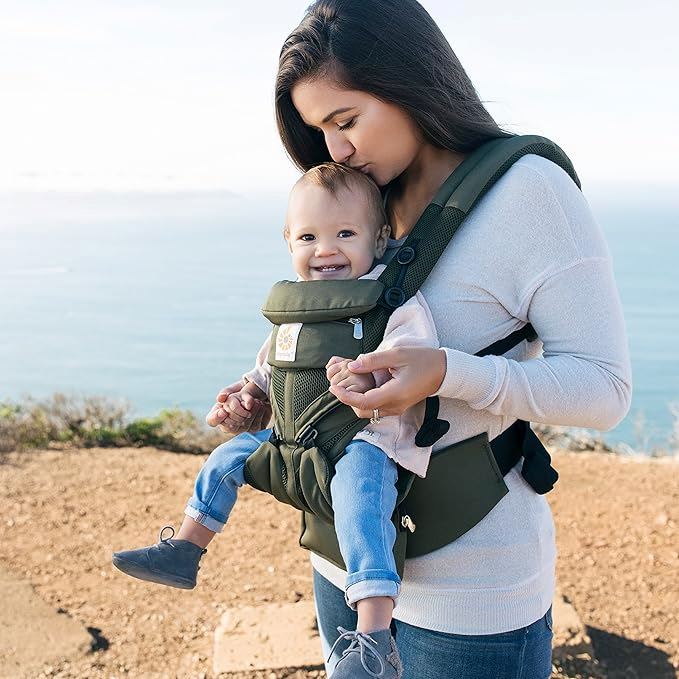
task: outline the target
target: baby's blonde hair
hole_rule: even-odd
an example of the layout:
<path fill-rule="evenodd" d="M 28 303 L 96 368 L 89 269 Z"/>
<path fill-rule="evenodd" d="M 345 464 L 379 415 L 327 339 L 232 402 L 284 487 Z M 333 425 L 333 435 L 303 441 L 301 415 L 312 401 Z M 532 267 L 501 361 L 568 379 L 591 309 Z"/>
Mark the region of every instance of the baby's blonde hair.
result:
<path fill-rule="evenodd" d="M 341 189 L 351 190 L 357 188 L 363 192 L 366 198 L 374 228 L 377 229 L 388 222 L 379 188 L 369 176 L 358 171 L 334 162 L 327 162 L 318 165 L 305 172 L 292 188 L 308 183 L 318 186 L 326 190 L 335 197 Z M 287 223 L 284 227 L 284 235 L 287 239 L 289 230 Z"/>

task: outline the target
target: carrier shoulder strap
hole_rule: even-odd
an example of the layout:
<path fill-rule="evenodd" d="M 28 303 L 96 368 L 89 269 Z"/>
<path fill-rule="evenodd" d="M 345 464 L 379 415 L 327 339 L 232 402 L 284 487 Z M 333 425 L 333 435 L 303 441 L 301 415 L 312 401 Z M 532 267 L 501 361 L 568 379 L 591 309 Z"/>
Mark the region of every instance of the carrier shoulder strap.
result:
<path fill-rule="evenodd" d="M 417 292 L 429 275 L 453 236 L 471 210 L 503 174 L 520 158 L 528 154 L 539 155 L 557 164 L 569 174 L 579 188 L 580 183 L 572 164 L 561 148 L 547 138 L 534 135 L 524 135 L 494 139 L 484 144 L 466 157 L 447 179 L 415 225 L 395 256 L 379 277 L 385 287 L 377 307 L 366 315 L 364 348 L 366 352 L 374 351 L 382 340 L 389 317 L 394 310 L 403 304 Z"/>
<path fill-rule="evenodd" d="M 493 139 L 472 152 L 449 176 L 413 228 L 405 241 L 378 279 L 384 283 L 384 291 L 377 306 L 368 314 L 364 325 L 366 335 L 364 344 L 367 352 L 374 351 L 381 342 L 390 314 L 414 295 L 426 280 L 457 230 L 476 204 L 517 160 L 528 154 L 539 155 L 555 163 L 568 173 L 580 189 L 580 181 L 570 160 L 560 147 L 547 138 L 534 135 L 525 135 Z M 447 421 L 438 419 L 439 401 L 438 397 L 427 397 L 424 420 L 415 440 L 417 446 L 430 446 L 446 434 L 450 426 Z M 501 355 L 524 340 L 532 341 L 538 337 L 531 325 L 527 325 L 479 352 L 476 356 Z M 534 487 L 551 489 L 557 473 L 549 467 L 549 455 L 542 457 L 535 466 L 539 466 L 539 479 Z"/>

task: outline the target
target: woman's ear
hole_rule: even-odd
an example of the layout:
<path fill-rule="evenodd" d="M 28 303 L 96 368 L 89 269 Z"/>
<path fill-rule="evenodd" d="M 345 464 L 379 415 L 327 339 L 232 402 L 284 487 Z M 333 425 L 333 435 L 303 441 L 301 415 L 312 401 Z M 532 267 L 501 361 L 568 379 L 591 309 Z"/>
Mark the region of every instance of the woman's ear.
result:
<path fill-rule="evenodd" d="M 384 254 L 387 248 L 388 240 L 391 230 L 389 224 L 383 224 L 378 230 L 376 242 L 375 253 L 376 258 L 381 258 Z"/>

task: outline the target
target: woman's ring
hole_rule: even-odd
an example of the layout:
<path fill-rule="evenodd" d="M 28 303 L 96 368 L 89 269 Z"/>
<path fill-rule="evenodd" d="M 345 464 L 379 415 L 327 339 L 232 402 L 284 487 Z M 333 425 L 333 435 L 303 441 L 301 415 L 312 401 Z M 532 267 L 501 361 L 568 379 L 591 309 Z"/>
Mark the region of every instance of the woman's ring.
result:
<path fill-rule="evenodd" d="M 370 420 L 371 425 L 372 424 L 376 424 L 380 422 L 379 409 L 375 408 L 377 409 L 373 409 L 373 415 Z"/>

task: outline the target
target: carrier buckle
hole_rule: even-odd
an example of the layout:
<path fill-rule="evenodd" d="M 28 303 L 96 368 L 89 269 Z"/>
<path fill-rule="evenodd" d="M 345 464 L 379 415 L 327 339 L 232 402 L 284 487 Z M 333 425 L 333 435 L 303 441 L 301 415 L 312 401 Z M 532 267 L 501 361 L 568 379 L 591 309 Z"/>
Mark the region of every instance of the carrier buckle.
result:
<path fill-rule="evenodd" d="M 407 528 L 411 533 L 414 533 L 416 529 L 416 525 L 409 515 L 404 515 L 401 520 L 401 524 L 403 528 Z"/>
<path fill-rule="evenodd" d="M 403 305 L 406 300 L 406 295 L 403 289 L 396 287 L 391 287 L 384 291 L 383 295 L 385 303 L 391 308 L 395 309 Z"/>
<path fill-rule="evenodd" d="M 314 441 L 318 433 L 316 429 L 312 427 L 308 427 L 303 430 L 298 436 L 295 440 L 298 443 L 306 447 Z"/>

